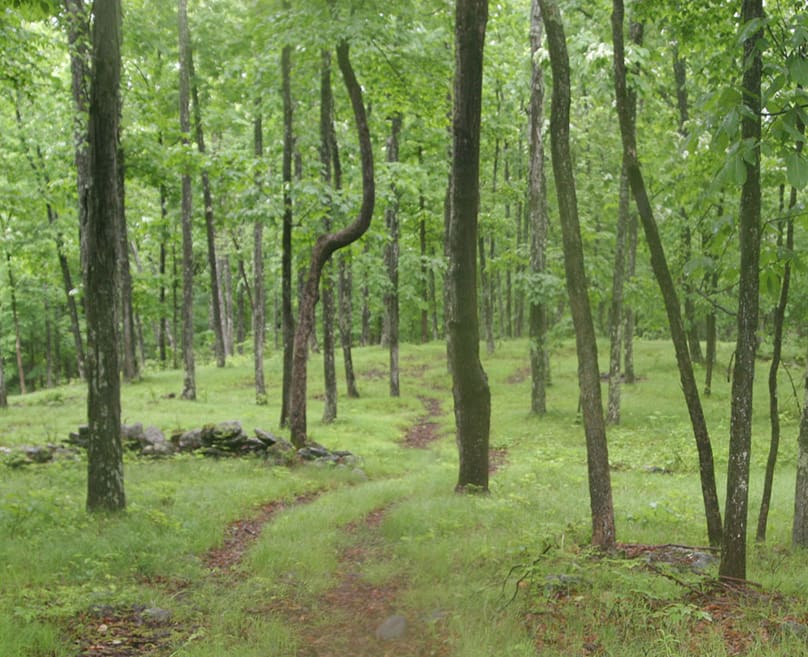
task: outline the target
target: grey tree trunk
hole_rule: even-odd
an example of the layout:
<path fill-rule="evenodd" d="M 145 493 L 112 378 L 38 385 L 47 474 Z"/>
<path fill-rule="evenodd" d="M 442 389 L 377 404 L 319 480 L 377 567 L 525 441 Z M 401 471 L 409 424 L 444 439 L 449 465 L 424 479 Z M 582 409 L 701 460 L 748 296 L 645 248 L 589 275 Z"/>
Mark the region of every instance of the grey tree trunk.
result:
<path fill-rule="evenodd" d="M 568 53 L 561 14 L 554 0 L 540 0 L 542 17 L 547 35 L 553 75 L 551 122 L 551 145 L 563 243 L 567 288 L 576 336 L 580 398 L 586 439 L 593 545 L 607 550 L 614 549 L 616 538 L 605 425 L 603 415 L 595 331 L 588 297 L 574 177 L 569 145 L 570 74 Z"/>
<path fill-rule="evenodd" d="M 385 303 L 388 345 L 389 351 L 389 385 L 390 397 L 400 397 L 399 355 L 399 291 L 398 286 L 399 236 L 398 197 L 394 181 L 391 186 L 391 200 L 385 211 L 385 218 L 389 241 L 386 246 L 385 253 L 385 259 L 389 284 L 388 292 L 385 296 Z M 402 121 L 400 114 L 395 114 L 391 120 L 391 132 L 387 144 L 387 161 L 391 164 L 397 163 L 399 159 L 399 137 Z"/>
<path fill-rule="evenodd" d="M 795 492 L 794 515 L 792 531 L 792 543 L 795 548 L 808 548 L 808 371 L 806 371 L 804 382 L 804 397 L 798 435 L 798 456 Z"/>
<path fill-rule="evenodd" d="M 182 173 L 181 194 L 182 252 L 182 345 L 184 372 L 182 398 L 188 400 L 196 400 L 195 368 L 193 340 L 194 336 L 193 315 L 193 254 L 192 221 L 192 192 L 189 168 L 187 163 Z M 183 142 L 187 146 L 190 141 L 191 122 L 190 117 L 190 71 L 188 65 L 190 61 L 190 35 L 188 29 L 187 0 L 179 0 L 179 38 L 180 60 L 179 66 L 180 82 L 179 98 L 180 126 Z"/>
<path fill-rule="evenodd" d="M 712 546 L 721 542 L 721 520 L 716 488 L 712 449 L 694 374 L 679 302 L 643 179 L 636 147 L 635 118 L 632 112 L 627 87 L 623 35 L 623 0 L 614 0 L 612 18 L 616 102 L 630 186 L 641 218 L 651 257 L 651 264 L 663 297 L 680 374 L 680 379 L 692 425 L 699 458 L 701 484 L 709 540 Z"/>
<path fill-rule="evenodd" d="M 544 163 L 544 141 L 542 131 L 544 119 L 544 77 L 541 65 L 536 59 L 536 54 L 542 46 L 543 32 L 540 6 L 538 0 L 532 0 L 531 9 L 530 40 L 532 75 L 529 120 L 530 152 L 528 202 L 531 239 L 530 246 L 530 270 L 534 281 L 541 280 L 546 270 L 546 249 L 548 218 L 546 191 L 546 179 Z M 548 321 L 547 316 L 547 301 L 542 289 L 535 289 L 535 284 L 529 295 L 529 323 L 531 378 L 531 412 L 535 414 L 546 414 L 547 365 L 549 361 L 549 352 L 547 342 Z"/>
<path fill-rule="evenodd" d="M 121 7 L 119 0 L 108 0 L 94 5 L 93 50 L 93 65 L 89 114 L 89 188 L 86 196 L 87 208 L 85 271 L 88 344 L 88 421 L 89 425 L 87 511 L 120 511 L 126 507 L 120 427 L 120 384 L 118 362 L 118 333 L 115 315 L 116 245 L 120 231 L 120 200 L 118 156 L 119 152 Z"/>
<path fill-rule="evenodd" d="M 740 580 L 746 579 L 746 546 L 750 452 L 751 448 L 753 388 L 757 343 L 757 328 L 759 304 L 759 279 L 761 200 L 760 177 L 761 99 L 762 56 L 758 43 L 763 37 L 762 25 L 744 40 L 744 70 L 741 88 L 743 95 L 744 110 L 741 125 L 741 138 L 755 145 L 744 159 L 746 179 L 742 187 L 739 212 L 740 270 L 738 293 L 737 333 L 731 397 L 730 433 L 724 532 L 719 570 L 719 577 Z M 741 23 L 745 26 L 764 17 L 762 0 L 742 0 Z"/>
<path fill-rule="evenodd" d="M 22 351 L 22 340 L 18 309 L 16 290 L 16 278 L 14 274 L 11 253 L 7 249 L 6 253 L 7 275 L 8 279 L 13 323 L 15 336 L 15 351 L 20 392 L 23 395 L 27 394 L 26 379 L 25 375 Z"/>
<path fill-rule="evenodd" d="M 489 478 L 490 393 L 487 377 L 480 361 L 477 286 L 477 249 L 478 240 L 480 132 L 484 42 L 488 15 L 488 0 L 456 0 L 455 45 L 455 69 L 452 124 L 453 147 L 451 168 L 450 199 L 447 237 L 448 267 L 446 279 L 448 356 L 452 377 L 457 446 L 459 453 L 459 472 L 456 490 L 460 492 L 488 492 Z"/>
<path fill-rule="evenodd" d="M 352 292 L 352 274 L 350 253 L 347 249 L 339 256 L 339 277 L 338 294 L 339 316 L 339 329 L 340 333 L 347 393 L 349 398 L 359 398 L 359 394 L 352 359 L 352 319 L 353 315 Z"/>
<path fill-rule="evenodd" d="M 323 234 L 318 237 L 312 250 L 310 266 L 303 293 L 300 300 L 299 319 L 294 338 L 294 364 L 290 400 L 289 419 L 292 443 L 298 447 L 304 445 L 307 439 L 306 405 L 307 371 L 307 344 L 314 325 L 314 312 L 322 268 L 333 253 L 359 239 L 367 230 L 371 222 L 375 200 L 375 188 L 372 145 L 361 89 L 351 65 L 347 40 L 342 40 L 337 47 L 337 59 L 352 106 L 359 142 L 362 176 L 362 201 L 358 216 L 351 224 L 330 234 Z"/>
<path fill-rule="evenodd" d="M 115 245 L 118 262 L 117 273 L 118 298 L 120 314 L 121 332 L 122 373 L 125 381 L 130 382 L 137 380 L 139 376 L 139 366 L 136 352 L 137 344 L 136 321 L 133 304 L 133 288 L 129 257 L 129 244 L 125 213 L 124 190 L 125 171 L 123 149 L 121 148 L 118 154 L 119 203 L 120 207 L 117 215 L 118 227 L 117 225 L 118 236 Z"/>
<path fill-rule="evenodd" d="M 0 356 L 0 408 L 8 408 L 8 399 L 3 360 L 2 356 Z"/>

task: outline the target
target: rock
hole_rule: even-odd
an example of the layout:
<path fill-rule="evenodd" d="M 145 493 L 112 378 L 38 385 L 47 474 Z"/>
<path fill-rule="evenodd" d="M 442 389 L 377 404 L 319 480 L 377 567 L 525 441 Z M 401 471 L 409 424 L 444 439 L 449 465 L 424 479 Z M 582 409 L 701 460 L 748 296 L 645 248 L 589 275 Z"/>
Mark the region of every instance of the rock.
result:
<path fill-rule="evenodd" d="M 715 564 L 718 560 L 715 555 L 699 551 L 695 551 L 688 555 L 688 561 L 691 568 L 697 572 L 702 573 L 707 569 Z"/>
<path fill-rule="evenodd" d="M 173 615 L 171 610 L 155 607 L 151 607 L 142 611 L 140 615 L 145 622 L 152 625 L 159 625 L 168 623 L 171 619 Z"/>
<path fill-rule="evenodd" d="M 263 443 L 268 446 L 273 446 L 281 442 L 285 442 L 285 441 L 272 433 L 268 431 L 263 430 L 259 428 L 255 428 L 254 431 L 257 438 L 259 440 Z"/>
<path fill-rule="evenodd" d="M 397 640 L 403 636 L 407 627 L 407 621 L 405 617 L 397 614 L 389 617 L 376 629 L 375 634 L 376 638 L 383 641 Z"/>
<path fill-rule="evenodd" d="M 297 450 L 298 455 L 305 460 L 314 460 L 321 459 L 336 460 L 336 457 L 329 450 L 322 446 L 313 443 Z"/>
<path fill-rule="evenodd" d="M 664 467 L 658 466 L 653 466 L 647 465 L 643 467 L 644 472 L 655 474 L 672 474 L 672 470 Z"/>
<path fill-rule="evenodd" d="M 49 447 L 37 446 L 27 446 L 21 448 L 21 450 L 28 460 L 35 463 L 45 463 L 53 460 L 53 452 Z"/>
<path fill-rule="evenodd" d="M 178 450 L 183 452 L 196 450 L 202 447 L 202 429 L 195 429 L 179 434 L 176 438 L 176 444 L 175 445 Z M 175 437 L 172 435 L 172 442 L 175 442 Z"/>

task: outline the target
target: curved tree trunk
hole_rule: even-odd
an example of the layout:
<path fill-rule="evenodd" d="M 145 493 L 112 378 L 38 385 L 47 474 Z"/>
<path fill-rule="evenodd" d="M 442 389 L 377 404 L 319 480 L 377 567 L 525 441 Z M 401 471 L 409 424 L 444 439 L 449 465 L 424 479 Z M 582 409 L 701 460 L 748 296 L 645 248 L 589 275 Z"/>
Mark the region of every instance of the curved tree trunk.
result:
<path fill-rule="evenodd" d="M 456 0 L 454 97 L 452 123 L 453 143 L 447 240 L 449 263 L 446 279 L 448 357 L 453 380 L 453 392 L 459 462 L 457 491 L 487 491 L 489 473 L 490 391 L 486 374 L 480 361 L 477 284 L 477 247 L 478 239 L 480 131 L 484 43 L 488 12 L 488 0 Z"/>
<path fill-rule="evenodd" d="M 375 187 L 372 146 L 365 108 L 363 104 L 362 91 L 351 65 L 347 41 L 342 40 L 337 47 L 337 59 L 353 109 L 359 143 L 362 169 L 362 202 L 358 216 L 350 225 L 332 233 L 319 236 L 313 247 L 308 275 L 300 302 L 299 319 L 294 338 L 294 352 L 289 419 L 292 443 L 298 447 L 304 445 L 307 439 L 306 403 L 307 375 L 307 345 L 314 321 L 314 311 L 317 300 L 320 275 L 326 262 L 335 251 L 357 241 L 367 230 L 371 222 L 375 200 Z"/>
<path fill-rule="evenodd" d="M 666 258 L 641 171 L 636 147 L 635 120 L 631 109 L 626 81 L 623 38 L 623 0 L 613 0 L 612 29 L 614 48 L 615 87 L 618 114 L 629 181 L 643 226 L 651 257 L 651 263 L 665 303 L 682 385 L 698 451 L 701 482 L 709 541 L 713 546 L 721 542 L 721 520 L 716 488 L 712 449 L 694 374 L 679 302 Z"/>
<path fill-rule="evenodd" d="M 548 219 L 544 162 L 544 142 L 542 133 L 544 108 L 544 77 L 541 65 L 536 59 L 536 54 L 542 45 L 543 35 L 541 12 L 538 0 L 532 0 L 531 11 L 530 43 L 532 67 L 532 76 L 529 119 L 530 123 L 530 156 L 528 202 L 531 231 L 530 258 L 530 272 L 538 280 L 544 275 L 546 267 L 546 246 Z M 546 414 L 547 365 L 549 358 L 547 339 L 548 326 L 546 300 L 541 288 L 532 290 L 529 296 L 529 317 L 531 380 L 531 412 L 535 414 Z"/>
<path fill-rule="evenodd" d="M 596 339 L 587 290 L 574 177 L 569 147 L 570 74 L 565 35 L 560 11 L 553 0 L 540 0 L 542 16 L 547 34 L 553 77 L 551 125 L 553 165 L 562 231 L 567 288 L 576 336 L 580 398 L 586 438 L 593 545 L 606 549 L 614 549 L 616 538 L 605 425 L 603 415 Z"/>
<path fill-rule="evenodd" d="M 764 487 L 762 495 L 756 534 L 756 541 L 765 542 L 768 515 L 772 492 L 774 473 L 778 455 L 780 434 L 778 387 L 777 379 L 781 360 L 784 325 L 791 277 L 791 263 L 788 257 L 784 265 L 778 304 L 774 312 L 773 323 L 773 350 L 768 379 L 770 427 L 770 446 L 764 478 Z M 793 254 L 794 242 L 794 231 L 793 218 L 789 215 L 786 228 L 786 253 Z M 793 209 L 797 200 L 796 188 L 791 188 L 789 209 Z M 802 147 L 801 141 L 798 147 Z"/>
<path fill-rule="evenodd" d="M 123 458 L 120 431 L 120 384 L 118 362 L 118 335 L 115 312 L 116 248 L 120 227 L 120 199 L 118 158 L 119 150 L 121 9 L 119 0 L 94 4 L 93 65 L 89 114 L 89 187 L 87 196 L 86 271 L 88 350 L 88 423 L 89 427 L 87 511 L 120 511 L 126 507 L 123 474 Z"/>

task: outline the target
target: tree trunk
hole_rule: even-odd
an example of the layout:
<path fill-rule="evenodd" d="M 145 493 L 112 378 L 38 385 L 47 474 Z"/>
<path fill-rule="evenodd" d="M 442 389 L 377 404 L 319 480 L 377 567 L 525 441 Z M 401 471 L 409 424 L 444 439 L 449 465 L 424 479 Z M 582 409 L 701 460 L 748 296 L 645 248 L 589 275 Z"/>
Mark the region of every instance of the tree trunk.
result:
<path fill-rule="evenodd" d="M 739 214 L 740 269 L 737 334 L 731 396 L 730 434 L 724 533 L 719 571 L 720 578 L 746 579 L 746 544 L 750 453 L 751 449 L 753 386 L 757 341 L 756 335 L 759 304 L 759 276 L 761 197 L 760 180 L 761 97 L 762 56 L 758 43 L 764 37 L 761 26 L 744 40 L 744 69 L 742 86 L 744 109 L 741 125 L 741 139 L 753 143 L 752 150 L 744 158 L 747 178 L 742 187 Z M 743 26 L 764 17 L 762 0 L 742 0 L 741 22 Z"/>
<path fill-rule="evenodd" d="M 281 64 L 282 72 L 283 116 L 284 133 L 283 138 L 283 153 L 282 172 L 284 213 L 282 230 L 281 301 L 283 348 L 282 401 L 281 407 L 280 426 L 284 427 L 289 423 L 294 347 L 295 326 L 292 303 L 292 240 L 293 212 L 291 191 L 292 179 L 292 163 L 294 143 L 293 134 L 293 110 L 291 92 L 291 46 L 287 45 L 283 47 Z M 289 7 L 289 1 L 285 0 L 283 6 L 286 11 Z"/>
<path fill-rule="evenodd" d="M 540 0 L 542 16 L 547 34 L 553 77 L 551 124 L 553 167 L 559 206 L 567 286 L 576 337 L 580 398 L 586 438 L 593 545 L 603 549 L 614 549 L 616 539 L 605 425 L 603 416 L 596 339 L 587 290 L 574 177 L 569 147 L 570 70 L 561 13 L 553 0 Z"/>
<path fill-rule="evenodd" d="M 490 391 L 486 374 L 480 362 L 477 285 L 477 248 L 478 238 L 480 134 L 484 41 L 488 14 L 488 0 L 456 0 L 454 101 L 452 118 L 453 146 L 450 189 L 451 197 L 448 226 L 447 319 L 448 354 L 452 377 L 457 446 L 459 453 L 459 472 L 456 490 L 461 492 L 488 491 L 488 478 L 490 419 Z"/>
<path fill-rule="evenodd" d="M 220 284 L 216 251 L 215 220 L 212 195 L 208 171 L 203 167 L 201 174 L 207 244 L 208 264 L 210 278 L 211 294 L 212 321 L 215 341 L 214 347 L 217 367 L 224 367 L 226 363 L 226 352 Z M 185 53 L 189 75 L 193 112 L 195 137 L 198 151 L 202 156 L 206 153 L 201 107 L 199 100 L 193 58 L 193 54 L 189 32 L 187 49 Z"/>
<path fill-rule="evenodd" d="M 87 207 L 85 196 L 89 185 L 88 130 L 86 119 L 89 102 L 88 86 L 90 63 L 90 22 L 89 11 L 82 0 L 63 0 L 67 15 L 68 33 L 68 47 L 71 65 L 71 83 L 74 115 L 73 120 L 73 135 L 75 147 L 74 160 L 76 167 L 76 175 L 78 199 L 80 250 L 83 255 L 86 251 L 83 244 L 83 232 L 86 225 L 86 217 L 84 213 Z M 60 265 L 68 299 L 68 309 L 71 319 L 71 326 L 76 352 L 77 366 L 80 378 L 85 379 L 85 356 L 72 282 L 66 258 L 60 258 Z"/>
<path fill-rule="evenodd" d="M 139 369 L 136 352 L 137 346 L 137 339 L 132 294 L 132 280 L 129 259 L 129 249 L 128 234 L 125 216 L 124 187 L 125 173 L 123 148 L 120 148 L 118 155 L 119 202 L 120 206 L 117 216 L 118 225 L 117 230 L 118 235 L 115 245 L 118 262 L 117 271 L 118 275 L 117 282 L 119 293 L 119 303 L 121 328 L 122 373 L 125 381 L 130 382 L 137 380 L 139 376 Z"/>
<path fill-rule="evenodd" d="M 418 222 L 420 269 L 421 299 L 420 326 L 420 340 L 422 344 L 429 342 L 429 309 L 430 305 L 428 255 L 426 216 L 426 199 L 423 189 L 419 189 L 419 218 Z M 423 148 L 418 146 L 418 160 L 419 166 L 423 166 Z"/>
<path fill-rule="evenodd" d="M 253 224 L 253 270 L 252 323 L 256 404 L 264 405 L 268 402 L 264 374 L 264 359 L 266 312 L 264 273 L 263 238 L 264 217 L 258 216 Z M 264 147 L 263 142 L 263 124 L 259 100 L 257 113 L 254 123 L 254 149 L 259 171 L 263 168 Z M 263 196 L 262 174 L 256 173 L 256 185 L 259 197 Z"/>
<path fill-rule="evenodd" d="M 389 286 L 388 292 L 385 296 L 385 303 L 388 331 L 389 363 L 389 385 L 390 397 L 400 397 L 399 365 L 399 293 L 398 286 L 399 236 L 398 197 L 394 181 L 391 186 L 391 200 L 386 209 L 385 217 L 389 240 L 386 246 L 385 257 Z M 387 143 L 387 161 L 391 164 L 397 163 L 399 159 L 399 134 L 401 129 L 402 119 L 398 113 L 391 118 L 391 133 Z"/>
<path fill-rule="evenodd" d="M 85 282 L 88 341 L 88 421 L 89 425 L 87 511 L 120 511 L 126 507 L 124 488 L 121 436 L 120 384 L 118 362 L 118 338 L 115 317 L 116 245 L 120 231 L 120 184 L 118 158 L 119 153 L 121 8 L 119 0 L 112 0 L 94 5 L 93 62 L 89 116 L 89 187 L 87 195 L 86 266 Z"/>
<path fill-rule="evenodd" d="M 5 378 L 4 365 L 2 355 L 0 355 L 0 408 L 8 408 L 8 399 L 6 383 Z"/>
<path fill-rule="evenodd" d="M 358 216 L 350 225 L 335 232 L 318 236 L 312 251 L 310 267 L 303 294 L 300 301 L 299 319 L 294 338 L 294 364 L 290 400 L 290 411 L 289 416 L 292 442 L 297 448 L 305 444 L 307 437 L 306 408 L 307 362 L 307 343 L 312 330 L 320 275 L 327 260 L 335 251 L 356 241 L 367 231 L 372 217 L 375 200 L 375 188 L 372 146 L 361 89 L 351 66 L 347 41 L 341 41 L 337 48 L 337 58 L 352 106 L 358 135 L 361 159 L 363 196 Z"/>
<path fill-rule="evenodd" d="M 545 414 L 548 353 L 547 336 L 548 327 L 546 294 L 538 283 L 546 272 L 546 249 L 548 218 L 544 161 L 544 141 L 542 133 L 544 118 L 544 79 L 542 66 L 536 59 L 536 54 L 542 46 L 543 30 L 539 0 L 532 0 L 531 9 L 530 39 L 532 75 L 529 119 L 530 153 L 528 203 L 531 232 L 530 255 L 530 270 L 534 283 L 529 295 L 529 318 L 531 381 L 531 412 L 535 414 Z"/>
<path fill-rule="evenodd" d="M 795 492 L 794 515 L 792 531 L 792 543 L 795 548 L 808 548 L 808 370 L 806 370 L 804 381 L 804 396 L 798 434 L 798 455 Z"/>
<path fill-rule="evenodd" d="M 635 328 L 635 317 L 634 308 L 627 303 L 624 307 L 623 364 L 623 378 L 625 383 L 634 384 L 636 380 L 636 375 L 634 366 L 633 347 Z M 638 240 L 638 224 L 637 217 L 631 212 L 628 219 L 628 228 L 626 260 L 626 283 L 630 282 L 634 278 L 636 270 L 636 256 Z"/>
<path fill-rule="evenodd" d="M 352 357 L 352 276 L 350 252 L 346 250 L 339 256 L 339 282 L 338 293 L 339 315 L 339 328 L 340 332 L 347 392 L 348 398 L 359 398 L 359 392 L 357 386 Z"/>
<path fill-rule="evenodd" d="M 165 233 L 161 233 L 159 256 L 159 275 L 160 279 L 159 298 L 160 315 L 159 320 L 159 357 L 161 366 L 165 367 L 167 362 L 167 344 L 168 322 L 168 315 L 166 307 L 166 264 L 167 254 Z M 160 184 L 160 196 L 161 218 L 165 227 L 167 220 L 167 198 L 165 186 Z"/>
<path fill-rule="evenodd" d="M 690 417 L 698 452 L 701 482 L 709 541 L 712 546 L 721 542 L 721 520 L 716 488 L 712 449 L 692 365 L 679 303 L 641 171 L 636 147 L 635 118 L 631 110 L 626 80 L 623 39 L 623 0 L 613 0 L 612 29 L 614 48 L 615 87 L 618 113 L 629 181 L 642 222 L 651 257 L 651 263 L 664 300 L 680 374 L 680 378 Z"/>
<path fill-rule="evenodd" d="M 25 373 L 23 361 L 21 331 L 18 311 L 16 291 L 16 281 L 13 270 L 12 264 L 11 253 L 6 251 L 7 274 L 8 278 L 13 322 L 15 335 L 15 348 L 20 394 L 25 395 L 27 393 Z"/>
<path fill-rule="evenodd" d="M 716 363 L 717 351 L 717 338 L 716 315 L 715 308 L 711 306 L 705 318 L 705 382 L 704 393 L 706 397 L 711 395 L 713 371 Z M 715 266 L 713 271 L 709 272 L 705 275 L 706 283 L 706 291 L 708 296 L 712 296 L 716 293 L 718 281 L 718 272 Z M 708 233 L 705 233 L 702 238 L 703 244 L 703 248 L 709 243 L 710 237 Z M 723 216 L 723 205 L 719 204 L 717 208 L 717 217 Z"/>
<path fill-rule="evenodd" d="M 787 257 L 784 264 L 779 298 L 773 319 L 773 350 L 768 379 L 770 419 L 770 446 L 765 473 L 763 489 L 757 527 L 756 538 L 757 542 L 765 542 L 769 508 L 771 500 L 774 472 L 778 456 L 780 432 L 778 389 L 777 379 L 781 360 L 784 325 L 791 277 L 791 259 Z M 793 218 L 789 213 L 786 229 L 786 253 L 792 254 L 794 247 L 794 231 Z M 797 188 L 791 188 L 789 211 L 791 212 L 796 205 L 797 197 Z M 781 246 L 782 239 L 778 239 L 778 247 Z M 802 142 L 797 147 L 801 150 Z"/>
<path fill-rule="evenodd" d="M 620 423 L 621 391 L 621 357 L 623 346 L 624 315 L 623 310 L 623 295 L 626 273 L 626 253 L 627 231 L 630 213 L 629 200 L 629 189 L 627 173 L 627 163 L 623 157 L 619 186 L 619 197 L 614 256 L 614 267 L 612 283 L 612 296 L 609 316 L 610 334 L 610 353 L 608 387 L 608 399 L 606 419 L 607 424 L 616 425 Z M 631 102 L 636 102 L 633 97 Z"/>
<path fill-rule="evenodd" d="M 327 424 L 333 422 L 337 416 L 337 390 L 335 358 L 334 320 L 335 312 L 334 305 L 333 274 L 331 263 L 325 263 L 322 273 L 321 290 L 322 299 L 324 398 L 323 423 Z M 321 161 L 321 178 L 326 188 L 340 189 L 341 183 L 341 172 L 338 166 L 334 172 L 334 156 L 331 151 L 337 146 L 334 125 L 334 106 L 331 79 L 331 53 L 324 48 L 321 55 L 320 153 Z M 324 210 L 323 229 L 326 234 L 332 230 L 334 206 L 330 190 L 323 193 L 327 198 Z"/>
<path fill-rule="evenodd" d="M 182 178 L 181 220 L 182 224 L 182 268 L 183 272 L 182 311 L 182 345 L 184 368 L 184 378 L 182 398 L 188 400 L 196 400 L 195 367 L 193 341 L 194 336 L 193 315 L 193 253 L 192 230 L 192 193 L 189 163 L 184 163 Z M 184 145 L 188 146 L 191 127 L 190 116 L 190 73 L 188 65 L 190 61 L 190 39 L 187 20 L 187 0 L 179 0 L 179 5 L 180 91 L 179 95 L 180 113 L 180 128 Z"/>

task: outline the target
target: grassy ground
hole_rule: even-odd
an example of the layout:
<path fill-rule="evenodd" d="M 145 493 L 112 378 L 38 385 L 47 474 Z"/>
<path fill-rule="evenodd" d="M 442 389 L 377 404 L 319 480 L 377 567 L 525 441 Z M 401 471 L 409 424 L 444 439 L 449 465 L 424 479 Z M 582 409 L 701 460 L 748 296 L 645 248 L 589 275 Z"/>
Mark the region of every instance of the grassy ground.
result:
<path fill-rule="evenodd" d="M 553 357 L 547 417 L 531 417 L 525 341 L 504 342 L 485 361 L 493 397 L 492 445 L 506 460 L 493 475 L 489 497 L 454 495 L 456 468 L 450 381 L 441 344 L 403 347 L 402 397 L 394 400 L 387 395 L 386 352 L 374 347 L 354 351 L 361 399 L 340 398 L 339 419 L 328 427 L 320 423 L 320 360 L 311 361 L 310 437 L 333 449 L 348 449 L 364 458 L 361 470 L 316 466 L 272 467 L 257 459 L 217 461 L 188 455 L 160 461 L 127 458 L 125 469 L 129 510 L 120 517 L 88 517 L 83 510 L 86 463 L 80 460 L 0 470 L 0 653 L 5 657 L 96 655 L 256 656 L 431 655 L 470 657 L 549 655 L 808 655 L 807 557 L 788 548 L 793 494 L 797 410 L 787 377 L 782 384 L 783 443 L 766 546 L 750 548 L 749 577 L 758 585 L 739 591 L 714 586 L 715 564 L 699 575 L 688 565 L 694 551 L 636 546 L 706 544 L 696 455 L 669 343 L 638 343 L 636 368 L 641 381 L 623 388 L 623 420 L 609 435 L 618 538 L 629 546 L 607 558 L 588 551 L 589 524 L 583 427 L 577 414 L 574 347 L 566 343 Z M 277 431 L 279 354 L 267 359 L 270 405 L 255 406 L 249 358 L 235 359 L 224 369 L 198 369 L 199 402 L 180 401 L 181 373 L 152 371 L 122 393 L 124 421 L 157 425 L 167 433 L 225 419 Z M 12 398 L 10 409 L 0 413 L 0 447 L 57 442 L 84 421 L 84 389 L 78 385 Z M 703 400 L 713 439 L 722 496 L 729 422 L 729 385 L 725 379 L 729 347 L 721 351 L 711 398 Z M 764 366 L 761 362 L 754 441 L 750 526 L 755 523 L 768 438 Z M 229 534 L 271 502 L 277 503 L 243 533 L 237 556 L 224 567 L 214 551 L 231 545 Z M 383 643 L 372 636 L 379 622 L 395 612 L 408 618 L 404 638 Z M 402 446 L 410 427 L 429 421 L 438 439 L 422 450 Z M 171 620 L 148 622 L 143 609 L 169 610 Z M 440 402 L 439 414 L 428 417 L 424 397 Z"/>

